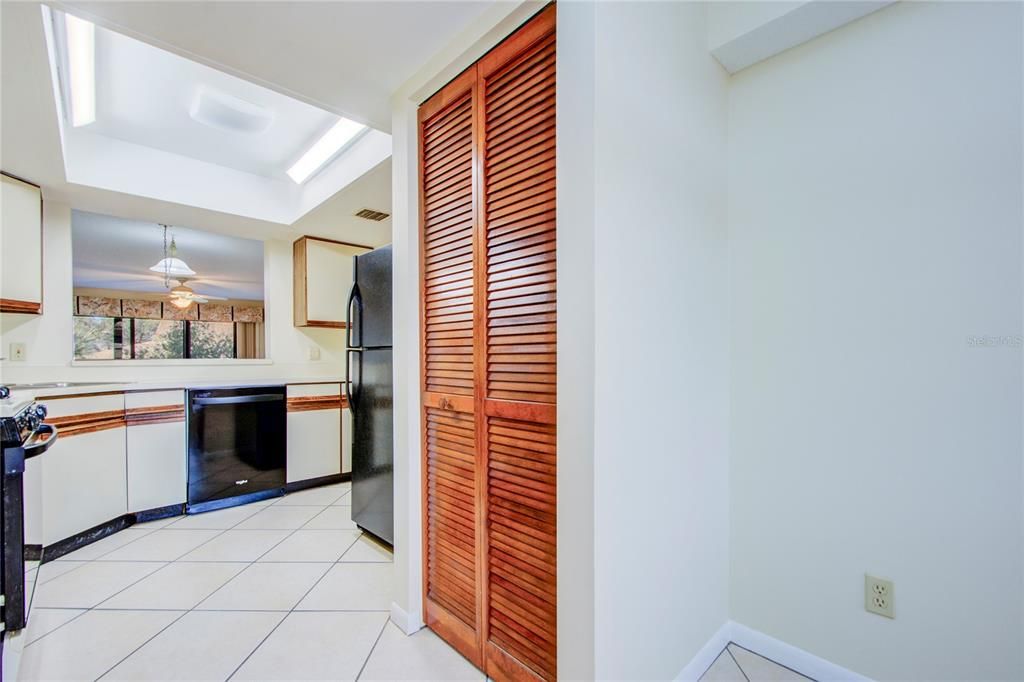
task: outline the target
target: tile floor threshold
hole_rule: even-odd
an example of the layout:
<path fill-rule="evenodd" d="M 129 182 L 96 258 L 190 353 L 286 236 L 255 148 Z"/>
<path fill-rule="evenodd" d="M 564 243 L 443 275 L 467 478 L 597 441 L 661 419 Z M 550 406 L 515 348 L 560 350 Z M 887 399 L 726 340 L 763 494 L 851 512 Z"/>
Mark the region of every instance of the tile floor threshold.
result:
<path fill-rule="evenodd" d="M 722 651 L 705 673 L 700 678 L 700 682 L 809 682 L 810 678 L 734 643 L 730 642 Z"/>
<path fill-rule="evenodd" d="M 484 679 L 482 673 L 428 629 L 408 637 L 389 621 L 393 565 L 391 551 L 360 531 L 351 520 L 350 484 L 345 483 L 306 490 L 244 506 L 138 524 L 27 572 L 31 604 L 18 680 L 102 679 L 106 680 L 385 679 Z"/>

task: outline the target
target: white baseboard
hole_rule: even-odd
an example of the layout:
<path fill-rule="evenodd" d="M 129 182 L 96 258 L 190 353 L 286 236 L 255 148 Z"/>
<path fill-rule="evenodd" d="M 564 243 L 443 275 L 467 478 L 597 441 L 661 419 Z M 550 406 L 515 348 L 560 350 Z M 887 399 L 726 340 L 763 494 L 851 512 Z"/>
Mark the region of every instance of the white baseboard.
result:
<path fill-rule="evenodd" d="M 696 680 L 707 670 L 727 644 L 731 642 L 813 679 L 823 682 L 871 682 L 869 678 L 849 670 L 811 653 L 736 622 L 728 620 L 711 638 L 677 677 L 679 681 L 689 682 Z"/>
<path fill-rule="evenodd" d="M 411 614 L 405 610 L 393 601 L 390 608 L 390 619 L 407 635 L 411 635 L 423 628 L 424 624 L 419 614 Z"/>

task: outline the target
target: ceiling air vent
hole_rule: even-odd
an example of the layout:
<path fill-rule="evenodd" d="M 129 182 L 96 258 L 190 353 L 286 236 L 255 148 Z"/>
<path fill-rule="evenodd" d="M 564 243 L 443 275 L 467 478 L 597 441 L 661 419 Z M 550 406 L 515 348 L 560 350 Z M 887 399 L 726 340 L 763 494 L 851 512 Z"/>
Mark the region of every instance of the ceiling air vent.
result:
<path fill-rule="evenodd" d="M 388 213 L 365 208 L 357 212 L 354 216 L 378 222 L 390 217 L 390 213 Z"/>

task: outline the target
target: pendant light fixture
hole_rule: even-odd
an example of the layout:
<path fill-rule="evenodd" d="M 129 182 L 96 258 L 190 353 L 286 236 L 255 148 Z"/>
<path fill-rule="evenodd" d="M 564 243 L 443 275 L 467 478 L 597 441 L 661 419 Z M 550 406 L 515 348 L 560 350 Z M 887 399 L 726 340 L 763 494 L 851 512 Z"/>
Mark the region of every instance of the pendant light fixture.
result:
<path fill-rule="evenodd" d="M 160 273 L 164 275 L 164 283 L 167 288 L 170 288 L 170 279 L 176 279 L 180 277 L 190 277 L 197 274 L 182 260 L 177 257 L 177 249 L 173 234 L 169 246 L 167 241 L 168 225 L 162 223 L 163 233 L 163 241 L 164 245 L 163 254 L 164 257 L 155 265 L 149 268 L 152 271 Z"/>

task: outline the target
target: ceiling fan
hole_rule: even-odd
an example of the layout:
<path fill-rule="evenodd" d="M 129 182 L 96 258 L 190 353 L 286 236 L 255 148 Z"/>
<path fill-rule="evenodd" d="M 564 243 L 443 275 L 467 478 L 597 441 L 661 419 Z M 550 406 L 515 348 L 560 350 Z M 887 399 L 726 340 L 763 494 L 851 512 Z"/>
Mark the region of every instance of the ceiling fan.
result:
<path fill-rule="evenodd" d="M 171 288 L 169 295 L 170 302 L 177 307 L 182 308 L 187 308 L 193 303 L 198 303 L 202 304 L 207 303 L 211 300 L 228 300 L 224 297 L 198 293 L 186 284 L 192 279 L 184 276 L 176 279 L 178 286 Z"/>
<path fill-rule="evenodd" d="M 188 284 L 197 273 L 190 268 L 183 260 L 177 257 L 177 249 L 173 234 L 169 245 L 167 239 L 168 225 L 162 224 L 163 232 L 163 258 L 149 270 L 163 274 L 165 287 L 170 290 L 168 296 L 172 305 L 181 309 L 187 308 L 194 303 L 207 303 L 211 300 L 227 300 L 226 298 L 195 292 Z M 177 282 L 177 286 L 171 287 L 171 281 Z"/>

